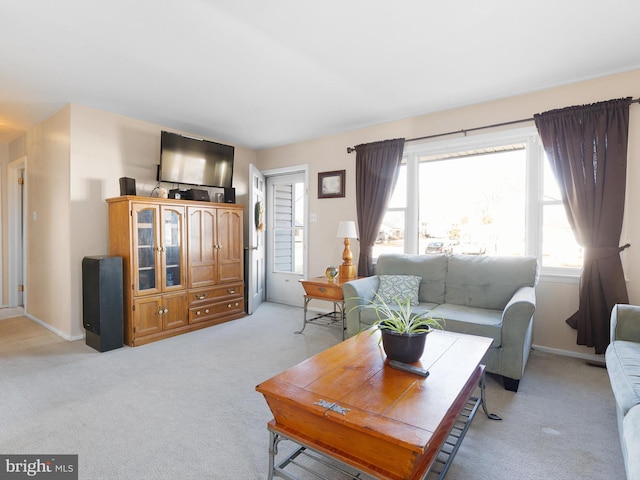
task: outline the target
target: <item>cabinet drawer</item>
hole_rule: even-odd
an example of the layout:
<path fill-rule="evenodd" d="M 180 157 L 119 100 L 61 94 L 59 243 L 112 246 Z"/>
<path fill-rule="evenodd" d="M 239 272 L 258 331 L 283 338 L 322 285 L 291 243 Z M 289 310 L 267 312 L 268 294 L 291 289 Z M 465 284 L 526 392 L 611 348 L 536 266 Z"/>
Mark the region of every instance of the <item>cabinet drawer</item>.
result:
<path fill-rule="evenodd" d="M 226 298 L 234 298 L 238 297 L 240 298 L 244 296 L 243 284 L 239 283 L 200 289 L 189 291 L 189 305 L 191 306 L 220 301 Z"/>
<path fill-rule="evenodd" d="M 230 314 L 244 313 L 244 300 L 240 296 L 223 302 L 219 302 L 211 304 L 205 304 L 196 306 L 192 306 L 189 310 L 189 322 L 191 324 L 226 316 Z"/>

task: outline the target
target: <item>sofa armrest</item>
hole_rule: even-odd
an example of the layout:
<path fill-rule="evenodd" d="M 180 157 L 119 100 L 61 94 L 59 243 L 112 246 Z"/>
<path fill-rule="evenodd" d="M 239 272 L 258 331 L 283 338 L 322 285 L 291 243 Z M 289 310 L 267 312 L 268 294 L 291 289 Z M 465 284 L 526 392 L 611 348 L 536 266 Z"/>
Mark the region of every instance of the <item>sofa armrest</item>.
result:
<path fill-rule="evenodd" d="M 536 305 L 535 288 L 530 286 L 523 286 L 518 289 L 503 310 L 502 321 L 502 345 L 503 351 L 502 368 L 504 376 L 514 379 L 521 379 L 530 352 L 532 341 L 532 320 Z"/>
<path fill-rule="evenodd" d="M 369 304 L 378 288 L 379 282 L 378 276 L 372 276 L 354 280 L 347 282 L 342 285 L 343 295 L 345 306 L 345 318 L 346 330 L 345 339 L 357 334 L 361 330 L 360 319 L 361 306 Z"/>
<path fill-rule="evenodd" d="M 610 341 L 621 340 L 640 342 L 640 306 L 624 304 L 615 304 L 611 312 Z"/>

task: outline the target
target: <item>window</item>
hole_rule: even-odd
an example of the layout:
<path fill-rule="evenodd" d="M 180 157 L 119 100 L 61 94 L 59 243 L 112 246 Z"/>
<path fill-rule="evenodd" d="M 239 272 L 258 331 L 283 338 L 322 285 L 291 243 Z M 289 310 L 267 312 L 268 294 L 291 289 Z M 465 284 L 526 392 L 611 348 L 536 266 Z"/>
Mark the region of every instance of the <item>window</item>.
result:
<path fill-rule="evenodd" d="M 374 258 L 383 253 L 459 253 L 477 255 L 537 255 L 547 272 L 576 274 L 582 263 L 581 248 L 577 244 L 566 219 L 558 188 L 542 149 L 535 129 L 520 129 L 515 131 L 473 136 L 418 145 L 407 144 L 399 178 L 384 218 L 374 250 Z"/>
<path fill-rule="evenodd" d="M 373 252 L 375 258 L 382 253 L 404 253 L 405 224 L 406 206 L 408 201 L 407 188 L 407 171 L 406 164 L 402 166 L 397 183 L 383 219 Z"/>
<path fill-rule="evenodd" d="M 543 194 L 541 203 L 542 215 L 542 266 L 554 269 L 573 268 L 581 268 L 583 261 L 583 248 L 576 242 L 575 237 L 568 221 L 558 185 L 545 154 L 543 164 Z"/>
<path fill-rule="evenodd" d="M 304 183 L 297 181 L 288 181 L 288 177 L 275 184 L 273 189 L 274 221 L 273 239 L 274 243 L 274 255 L 273 268 L 275 272 L 282 272 L 303 274 L 304 232 Z"/>

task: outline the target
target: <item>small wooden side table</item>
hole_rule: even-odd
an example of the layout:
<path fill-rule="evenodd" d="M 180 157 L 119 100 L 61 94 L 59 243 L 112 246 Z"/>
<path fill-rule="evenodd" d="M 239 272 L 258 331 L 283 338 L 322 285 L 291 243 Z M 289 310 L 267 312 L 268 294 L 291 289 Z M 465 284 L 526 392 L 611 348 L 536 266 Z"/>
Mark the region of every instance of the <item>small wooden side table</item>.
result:
<path fill-rule="evenodd" d="M 304 299 L 304 315 L 302 328 L 294 333 L 302 333 L 308 323 L 316 323 L 327 326 L 338 324 L 342 327 L 342 338 L 345 339 L 346 326 L 345 323 L 345 306 L 342 289 L 342 284 L 356 278 L 351 278 L 342 280 L 338 277 L 332 283 L 325 277 L 315 277 L 313 278 L 300 280 L 305 292 Z M 317 315 L 308 319 L 308 304 L 312 299 L 333 302 L 333 311 L 326 313 Z M 323 323 L 317 321 L 327 320 L 329 322 Z"/>

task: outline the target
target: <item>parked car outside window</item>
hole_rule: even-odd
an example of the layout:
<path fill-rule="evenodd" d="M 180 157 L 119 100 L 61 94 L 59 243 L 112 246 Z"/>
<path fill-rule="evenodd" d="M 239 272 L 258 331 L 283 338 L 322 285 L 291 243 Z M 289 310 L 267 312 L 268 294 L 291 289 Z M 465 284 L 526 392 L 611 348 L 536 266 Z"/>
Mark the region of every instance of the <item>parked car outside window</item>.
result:
<path fill-rule="evenodd" d="M 469 255 L 484 255 L 486 252 L 486 247 L 484 244 L 477 242 L 470 241 L 468 242 L 463 242 L 460 246 L 459 253 Z"/>
<path fill-rule="evenodd" d="M 432 241 L 428 243 L 425 249 L 425 254 L 433 254 L 442 253 L 451 254 L 453 250 L 452 244 L 446 240 L 438 240 L 436 241 Z"/>

